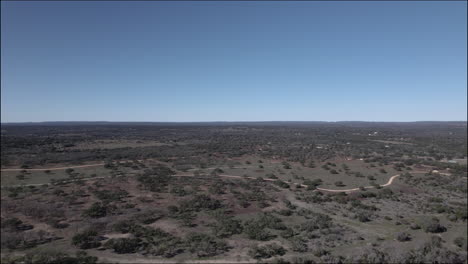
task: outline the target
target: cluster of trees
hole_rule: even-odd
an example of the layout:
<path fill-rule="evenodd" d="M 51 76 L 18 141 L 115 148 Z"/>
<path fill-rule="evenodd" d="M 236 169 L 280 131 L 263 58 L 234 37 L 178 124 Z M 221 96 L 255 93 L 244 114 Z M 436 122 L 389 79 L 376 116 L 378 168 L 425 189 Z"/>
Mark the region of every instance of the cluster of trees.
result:
<path fill-rule="evenodd" d="M 247 154 L 255 154 L 266 158 L 277 157 L 284 158 L 290 161 L 315 166 L 311 161 L 316 160 L 325 160 L 338 156 L 343 157 L 364 158 L 368 161 L 379 157 L 379 162 L 388 163 L 394 160 L 405 164 L 425 161 L 439 161 L 443 158 L 449 159 L 465 157 L 467 149 L 466 132 L 466 124 L 454 123 L 410 123 L 406 124 L 354 123 L 339 124 L 321 123 L 298 124 L 294 123 L 260 124 L 204 124 L 196 125 L 140 124 L 98 125 L 81 124 L 69 125 L 10 125 L 2 126 L 2 166 L 23 165 L 25 168 L 48 163 L 80 162 L 100 160 L 134 160 L 148 158 L 156 158 L 166 160 L 175 157 L 186 159 L 195 156 L 208 161 L 212 153 L 216 153 L 222 157 L 235 157 Z M 136 140 L 142 142 L 156 140 L 164 144 L 160 146 L 152 146 L 132 148 L 127 147 L 80 149 L 76 147 L 82 142 L 91 142 L 110 138 Z M 404 144 L 390 144 L 385 141 L 406 143 Z M 286 169 L 291 167 L 288 162 L 282 165 Z M 423 156 L 431 160 L 418 158 Z"/>
<path fill-rule="evenodd" d="M 8 264 L 16 264 L 20 263 L 33 264 L 56 264 L 60 263 L 73 264 L 94 264 L 98 262 L 98 258 L 93 256 L 89 256 L 85 251 L 77 251 L 74 257 L 68 254 L 58 250 L 48 249 L 38 249 L 27 253 L 23 256 L 12 256 L 6 257 L 1 259 L 1 263 Z"/>

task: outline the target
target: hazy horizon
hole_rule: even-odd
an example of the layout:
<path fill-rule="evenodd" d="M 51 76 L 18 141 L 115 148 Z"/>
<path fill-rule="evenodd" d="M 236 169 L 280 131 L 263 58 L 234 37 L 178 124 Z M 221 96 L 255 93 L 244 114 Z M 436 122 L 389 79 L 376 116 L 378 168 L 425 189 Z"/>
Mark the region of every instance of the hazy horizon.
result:
<path fill-rule="evenodd" d="M 159 2 L 109 2 L 27 2 L 1 1 L 1 123 L 24 122 L 52 122 L 44 120 L 131 122 L 258 122 L 262 120 L 294 121 L 301 120 L 396 122 L 467 120 L 467 1 L 369 2 L 317 2 Z"/>
<path fill-rule="evenodd" d="M 287 121 L 281 120 L 264 120 L 242 121 L 243 120 L 229 121 L 216 120 L 210 121 L 107 121 L 103 120 L 89 121 L 78 120 L 74 121 L 35 121 L 13 122 L 1 122 L 1 124 L 20 124 L 35 123 L 33 124 L 42 123 L 295 123 L 293 122 L 302 123 L 342 123 L 346 122 L 353 123 L 353 122 L 360 123 L 358 122 L 367 123 L 407 123 L 442 122 L 453 122 L 468 122 L 467 120 L 447 120 L 443 121 L 439 120 L 427 120 L 405 121 L 385 121 L 371 120 L 367 121 L 363 120 L 340 120 L 334 121 L 312 120 L 291 120 Z"/>

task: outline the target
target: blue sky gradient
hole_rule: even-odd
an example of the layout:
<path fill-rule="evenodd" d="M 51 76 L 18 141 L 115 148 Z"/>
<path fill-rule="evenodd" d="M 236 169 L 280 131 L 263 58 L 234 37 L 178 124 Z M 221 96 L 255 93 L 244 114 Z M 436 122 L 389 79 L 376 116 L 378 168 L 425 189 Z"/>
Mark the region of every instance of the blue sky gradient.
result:
<path fill-rule="evenodd" d="M 300 121 L 388 121 L 467 120 L 467 2 L 221 2 L 65 2 L 7 2 L 1 1 L 1 122 L 46 121 Z"/>

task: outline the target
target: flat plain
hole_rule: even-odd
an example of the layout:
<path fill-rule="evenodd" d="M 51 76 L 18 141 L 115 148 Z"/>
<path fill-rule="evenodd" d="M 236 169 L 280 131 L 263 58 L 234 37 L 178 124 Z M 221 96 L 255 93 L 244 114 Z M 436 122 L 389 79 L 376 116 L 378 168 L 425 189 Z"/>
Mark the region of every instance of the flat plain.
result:
<path fill-rule="evenodd" d="M 50 259 L 82 262 L 155 263 L 434 263 L 466 263 L 467 237 L 467 211 L 466 122 L 373 123 L 357 122 L 329 123 L 265 122 L 261 123 L 202 123 L 198 124 L 150 123 L 115 123 L 105 124 L 79 123 L 24 125 L 2 125 L 1 219 L 2 263 L 39 263 Z"/>

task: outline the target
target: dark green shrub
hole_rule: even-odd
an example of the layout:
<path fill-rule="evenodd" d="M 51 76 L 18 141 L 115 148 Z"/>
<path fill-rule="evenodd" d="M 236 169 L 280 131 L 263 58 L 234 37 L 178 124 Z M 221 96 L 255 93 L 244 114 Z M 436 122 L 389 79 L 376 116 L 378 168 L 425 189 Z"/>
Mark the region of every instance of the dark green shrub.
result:
<path fill-rule="evenodd" d="M 110 239 L 110 240 L 106 242 L 104 246 L 107 248 L 111 248 L 115 251 L 114 252 L 118 254 L 122 254 L 135 253 L 140 246 L 140 244 L 141 240 L 137 238 L 118 238 L 116 239 Z"/>
<path fill-rule="evenodd" d="M 186 239 L 186 244 L 190 252 L 197 255 L 199 257 L 208 257 L 218 255 L 223 253 L 229 250 L 228 246 L 224 241 L 218 240 L 208 235 L 201 233 L 190 233 Z"/>
<path fill-rule="evenodd" d="M 285 188 L 286 189 L 290 187 L 289 184 L 281 180 L 275 180 L 277 181 L 272 182 L 276 185 L 282 188 Z"/>
<path fill-rule="evenodd" d="M 132 232 L 137 225 L 135 221 L 133 220 L 121 220 L 117 222 L 112 226 L 112 228 L 113 230 L 124 234 Z"/>
<path fill-rule="evenodd" d="M 293 211 L 289 209 L 283 209 L 276 212 L 276 213 L 280 215 L 286 216 L 290 216 L 292 215 L 294 211 Z"/>
<path fill-rule="evenodd" d="M 446 228 L 440 224 L 438 219 L 434 217 L 434 218 L 429 219 L 425 219 L 422 226 L 424 231 L 430 233 L 441 233 L 446 231 Z"/>
<path fill-rule="evenodd" d="M 327 215 L 319 213 L 312 213 L 306 217 L 310 218 L 309 219 L 308 221 L 300 225 L 300 228 L 302 231 L 311 232 L 317 229 L 323 229 L 331 227 L 332 223 L 332 219 Z"/>
<path fill-rule="evenodd" d="M 456 237 L 453 241 L 455 245 L 461 248 L 463 248 L 463 245 L 467 244 L 466 243 L 466 238 L 462 237 Z"/>
<path fill-rule="evenodd" d="M 131 218 L 138 222 L 144 224 L 149 224 L 153 223 L 158 220 L 164 217 L 164 213 L 162 211 L 156 210 L 151 210 L 144 212 L 135 215 Z"/>
<path fill-rule="evenodd" d="M 95 202 L 91 207 L 87 209 L 83 212 L 83 216 L 85 216 L 93 218 L 97 218 L 104 217 L 111 213 L 115 210 L 115 207 L 108 204 L 104 204 L 99 202 Z"/>
<path fill-rule="evenodd" d="M 78 251 L 75 257 L 69 255 L 61 251 L 49 249 L 37 249 L 22 256 L 15 257 L 12 259 L 4 259 L 2 256 L 2 263 L 9 264 L 16 264 L 20 263 L 31 264 L 88 264 L 93 264 L 97 263 L 98 258 L 93 256 L 88 256 L 85 251 Z"/>
<path fill-rule="evenodd" d="M 10 231 L 21 231 L 33 229 L 33 225 L 25 224 L 19 219 L 15 217 L 11 218 L 3 219 L 1 219 L 1 228 Z"/>
<path fill-rule="evenodd" d="M 271 243 L 273 244 L 269 244 L 262 246 L 257 246 L 250 250 L 248 254 L 253 258 L 258 259 L 266 258 L 270 258 L 274 256 L 283 256 L 286 252 L 286 250 L 281 246 L 275 243 Z"/>
<path fill-rule="evenodd" d="M 113 191 L 105 190 L 99 190 L 94 192 L 95 196 L 102 201 L 106 203 L 116 201 L 121 201 L 121 199 L 126 197 L 128 196 L 128 192 L 127 191 L 118 189 L 120 190 Z"/>
<path fill-rule="evenodd" d="M 280 232 L 280 236 L 284 238 L 290 238 L 298 234 L 293 230 L 295 229 L 290 228 L 286 228 L 286 229 Z"/>
<path fill-rule="evenodd" d="M 243 228 L 244 232 L 247 236 L 250 239 L 264 241 L 269 240 L 276 237 L 266 230 L 265 230 L 264 226 L 257 222 L 258 221 L 250 220 L 245 223 Z"/>
<path fill-rule="evenodd" d="M 224 238 L 225 237 L 229 237 L 235 234 L 239 234 L 243 232 L 243 227 L 240 220 L 237 220 L 229 218 L 225 218 L 223 219 L 219 219 L 217 223 L 215 225 L 213 231 L 215 235 L 215 236 Z"/>
<path fill-rule="evenodd" d="M 363 210 L 361 210 L 359 211 L 355 214 L 355 216 L 360 222 L 369 222 L 370 220 L 370 214 L 367 212 Z"/>
<path fill-rule="evenodd" d="M 72 243 L 73 245 L 78 247 L 81 249 L 87 249 L 96 248 L 100 246 L 101 244 L 99 236 L 98 238 L 98 233 L 94 230 L 86 230 L 82 232 L 77 234 L 72 237 Z"/>
<path fill-rule="evenodd" d="M 397 238 L 397 240 L 401 242 L 410 241 L 411 239 L 411 238 L 410 234 L 409 234 L 405 232 L 400 232 L 402 233 L 398 233 Z"/>
<path fill-rule="evenodd" d="M 335 182 L 335 186 L 336 186 L 340 187 L 345 186 L 342 181 L 337 181 Z"/>
<path fill-rule="evenodd" d="M 306 240 L 300 237 L 294 237 L 289 240 L 291 244 L 291 249 L 296 252 L 307 252 L 308 250 L 308 245 L 306 244 Z"/>

